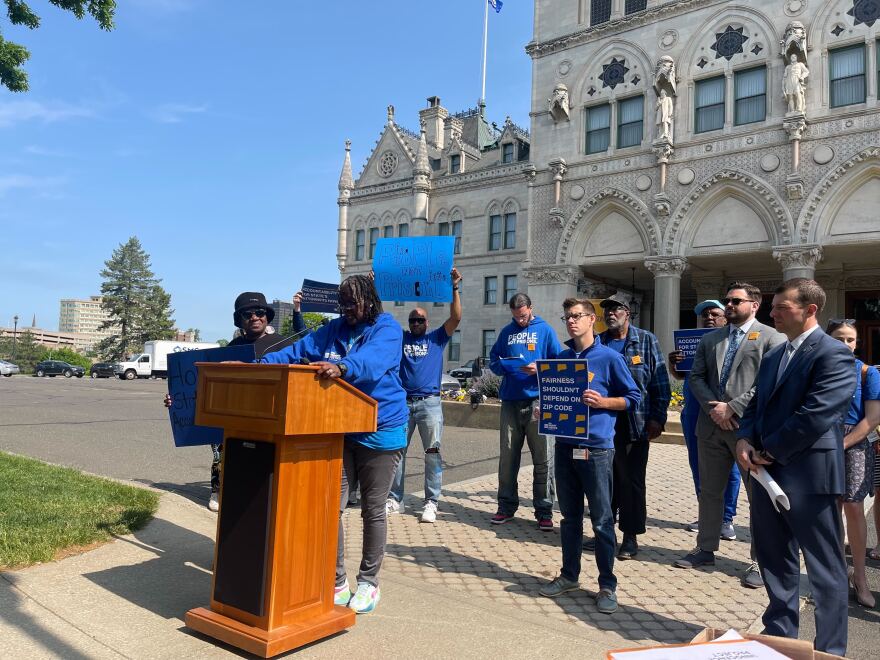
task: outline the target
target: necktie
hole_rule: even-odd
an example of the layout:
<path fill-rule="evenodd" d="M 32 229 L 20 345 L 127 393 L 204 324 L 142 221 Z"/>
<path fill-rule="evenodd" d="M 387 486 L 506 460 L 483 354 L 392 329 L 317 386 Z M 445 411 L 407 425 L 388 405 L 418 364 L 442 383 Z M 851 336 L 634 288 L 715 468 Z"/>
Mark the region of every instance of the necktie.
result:
<path fill-rule="evenodd" d="M 794 349 L 791 343 L 787 341 L 785 350 L 782 358 L 780 364 L 777 376 L 777 381 L 781 378 L 785 371 L 789 363 L 791 356 L 793 355 Z"/>
<path fill-rule="evenodd" d="M 727 350 L 723 361 L 719 384 L 721 395 L 725 392 L 726 386 L 737 350 L 740 343 L 743 332 L 740 328 L 734 328 L 731 333 Z"/>

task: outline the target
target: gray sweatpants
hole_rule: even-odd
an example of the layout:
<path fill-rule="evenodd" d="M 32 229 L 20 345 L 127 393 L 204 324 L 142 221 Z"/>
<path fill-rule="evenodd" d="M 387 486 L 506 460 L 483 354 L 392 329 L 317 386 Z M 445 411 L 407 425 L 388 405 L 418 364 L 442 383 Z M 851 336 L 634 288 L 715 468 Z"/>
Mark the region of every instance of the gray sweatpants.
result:
<path fill-rule="evenodd" d="M 384 557 L 387 531 L 385 506 L 397 467 L 405 450 L 383 451 L 372 449 L 350 442 L 344 442 L 342 484 L 340 504 L 336 574 L 336 586 L 342 586 L 347 580 L 344 563 L 345 538 L 341 516 L 348 503 L 349 483 L 359 483 L 361 495 L 361 514 L 363 521 L 363 537 L 362 556 L 357 581 L 378 586 L 378 574 Z"/>

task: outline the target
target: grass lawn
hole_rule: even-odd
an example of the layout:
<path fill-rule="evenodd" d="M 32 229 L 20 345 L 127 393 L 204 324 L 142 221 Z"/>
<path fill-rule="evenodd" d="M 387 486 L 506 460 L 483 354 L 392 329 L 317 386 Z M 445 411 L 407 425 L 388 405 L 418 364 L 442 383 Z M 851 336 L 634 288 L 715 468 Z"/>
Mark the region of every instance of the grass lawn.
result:
<path fill-rule="evenodd" d="M 50 465 L 34 460 L 0 452 L 0 570 L 19 567 L 52 560 L 64 552 L 109 540 L 115 534 L 126 534 L 145 525 L 157 509 L 159 497 L 154 492 L 83 474 L 75 470 Z"/>

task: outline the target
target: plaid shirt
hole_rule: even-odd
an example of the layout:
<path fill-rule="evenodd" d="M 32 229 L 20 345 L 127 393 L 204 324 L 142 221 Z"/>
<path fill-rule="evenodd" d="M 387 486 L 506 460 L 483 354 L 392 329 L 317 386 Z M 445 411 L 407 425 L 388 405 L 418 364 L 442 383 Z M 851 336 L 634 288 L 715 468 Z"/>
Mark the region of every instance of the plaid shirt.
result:
<path fill-rule="evenodd" d="M 633 377 L 641 392 L 641 399 L 637 408 L 628 411 L 632 440 L 643 440 L 647 438 L 646 425 L 647 421 L 656 421 L 664 428 L 667 418 L 667 410 L 671 397 L 671 391 L 667 369 L 657 338 L 651 333 L 630 324 L 626 342 L 622 353 Z M 607 346 L 614 339 L 609 336 L 609 330 L 600 334 L 601 342 Z"/>

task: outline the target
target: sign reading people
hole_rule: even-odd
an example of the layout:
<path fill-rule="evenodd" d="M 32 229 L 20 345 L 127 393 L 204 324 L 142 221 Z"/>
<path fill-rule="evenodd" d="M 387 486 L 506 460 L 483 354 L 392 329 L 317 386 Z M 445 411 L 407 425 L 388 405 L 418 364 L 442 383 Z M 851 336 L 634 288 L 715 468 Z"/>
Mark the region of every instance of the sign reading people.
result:
<path fill-rule="evenodd" d="M 255 358 L 254 345 L 240 345 L 234 346 L 169 353 L 167 359 L 167 370 L 168 392 L 173 400 L 169 412 L 175 446 L 179 447 L 214 444 L 221 444 L 224 431 L 220 428 L 195 425 L 196 393 L 198 379 L 196 362 L 215 362 L 230 361 L 253 362 Z"/>
<path fill-rule="evenodd" d="M 676 370 L 680 372 L 688 372 L 692 370 L 694 358 L 696 354 L 698 345 L 705 334 L 716 328 L 703 328 L 699 329 L 674 330 L 674 342 L 676 350 L 683 352 L 684 359 L 676 365 Z"/>
<path fill-rule="evenodd" d="M 302 294 L 301 307 L 301 312 L 338 313 L 338 294 L 339 284 L 327 283 L 304 279 L 301 289 Z"/>
<path fill-rule="evenodd" d="M 452 287 L 450 274 L 453 266 L 453 253 L 455 237 L 450 236 L 436 236 L 436 237 L 390 238 L 377 240 L 373 261 L 376 288 L 381 300 L 436 302 L 452 302 Z"/>
<path fill-rule="evenodd" d="M 539 390 L 539 434 L 584 439 L 589 436 L 589 408 L 582 400 L 582 393 L 588 389 L 592 376 L 589 371 L 588 360 L 540 360 L 536 361 Z"/>

